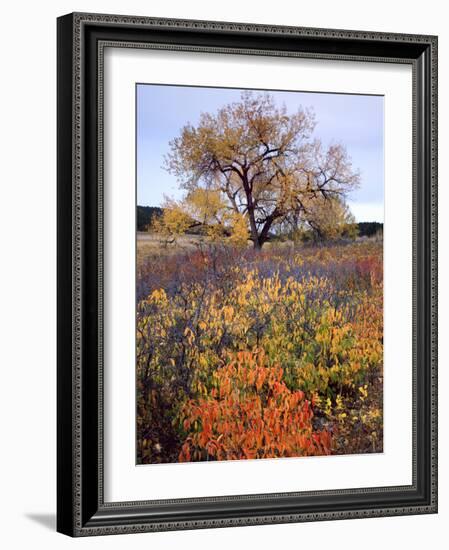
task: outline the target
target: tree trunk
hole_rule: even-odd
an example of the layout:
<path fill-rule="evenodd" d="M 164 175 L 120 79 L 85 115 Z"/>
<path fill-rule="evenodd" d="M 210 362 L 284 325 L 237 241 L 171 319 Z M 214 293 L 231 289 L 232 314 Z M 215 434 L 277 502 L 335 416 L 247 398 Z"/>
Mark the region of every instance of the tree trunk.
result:
<path fill-rule="evenodd" d="M 259 248 L 262 248 L 263 244 L 268 241 L 268 234 L 274 220 L 274 216 L 272 215 L 265 223 L 259 236 L 258 235 Z"/>
<path fill-rule="evenodd" d="M 253 242 L 254 249 L 261 249 L 262 246 L 257 229 L 257 226 L 255 220 L 253 204 L 249 204 L 247 210 L 250 227 L 251 238 Z M 250 203 L 250 200 L 247 201 Z"/>

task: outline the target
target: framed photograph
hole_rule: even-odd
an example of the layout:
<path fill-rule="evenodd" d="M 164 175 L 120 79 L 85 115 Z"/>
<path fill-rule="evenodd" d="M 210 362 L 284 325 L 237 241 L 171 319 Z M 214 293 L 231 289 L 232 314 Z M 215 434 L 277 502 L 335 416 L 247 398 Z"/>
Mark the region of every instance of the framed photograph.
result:
<path fill-rule="evenodd" d="M 77 536 L 429 513 L 437 512 L 437 37 L 78 13 L 58 18 L 58 532 Z"/>

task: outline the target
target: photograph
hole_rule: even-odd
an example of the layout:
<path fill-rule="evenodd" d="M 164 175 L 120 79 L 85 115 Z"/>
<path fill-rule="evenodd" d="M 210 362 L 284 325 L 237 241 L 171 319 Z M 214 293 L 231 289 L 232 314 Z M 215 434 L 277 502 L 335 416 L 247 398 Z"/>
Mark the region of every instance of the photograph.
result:
<path fill-rule="evenodd" d="M 168 463 L 288 458 L 383 453 L 383 351 L 384 95 L 325 93 L 315 90 L 268 90 L 152 84 L 136 83 L 136 465 Z"/>

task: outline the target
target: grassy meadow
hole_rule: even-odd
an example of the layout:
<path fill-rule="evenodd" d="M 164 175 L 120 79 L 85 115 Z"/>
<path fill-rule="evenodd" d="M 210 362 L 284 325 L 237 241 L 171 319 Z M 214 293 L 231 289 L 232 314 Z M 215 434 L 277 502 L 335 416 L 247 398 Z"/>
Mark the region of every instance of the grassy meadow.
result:
<path fill-rule="evenodd" d="M 268 458 L 383 452 L 382 388 L 383 376 L 383 249 L 381 240 L 365 239 L 317 245 L 268 242 L 261 250 L 208 242 L 199 236 L 184 235 L 174 244 L 162 247 L 157 235 L 139 232 L 137 243 L 137 463 L 142 464 L 194 461 Z"/>

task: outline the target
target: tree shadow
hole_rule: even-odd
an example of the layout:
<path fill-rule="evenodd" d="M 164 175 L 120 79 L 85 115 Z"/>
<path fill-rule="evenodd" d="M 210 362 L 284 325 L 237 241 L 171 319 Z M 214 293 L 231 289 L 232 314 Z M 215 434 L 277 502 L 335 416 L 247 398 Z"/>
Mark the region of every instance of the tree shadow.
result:
<path fill-rule="evenodd" d="M 41 525 L 50 530 L 55 531 L 56 529 L 56 513 L 28 513 L 24 516 L 33 521 Z"/>

